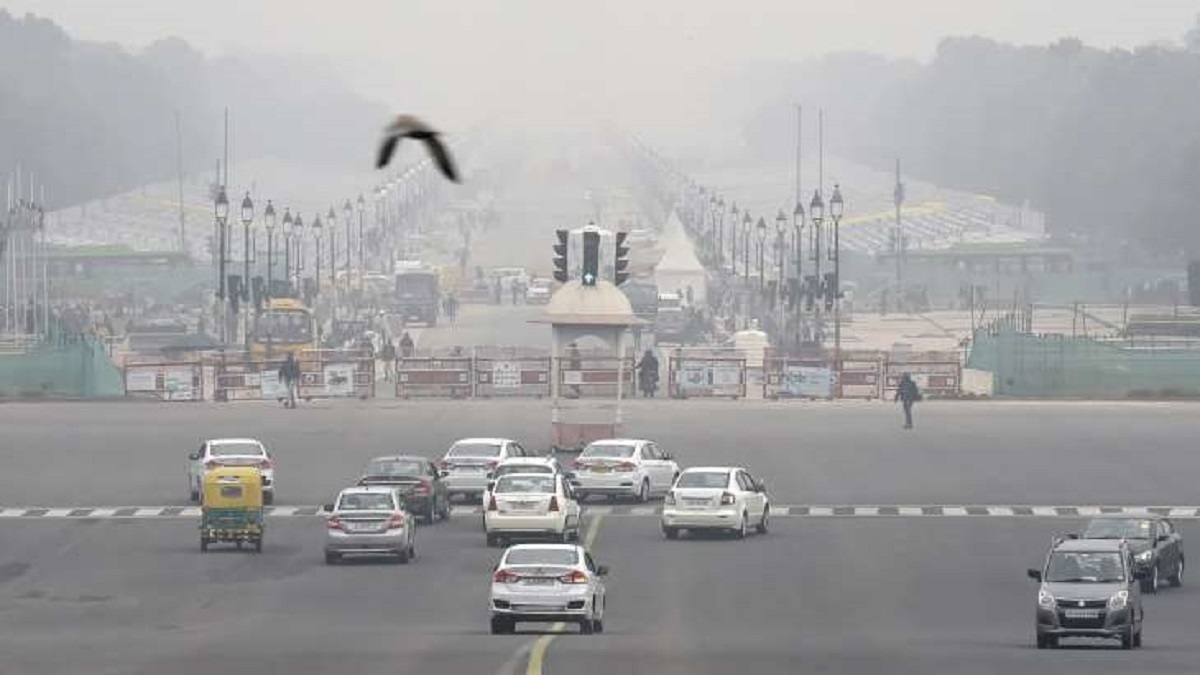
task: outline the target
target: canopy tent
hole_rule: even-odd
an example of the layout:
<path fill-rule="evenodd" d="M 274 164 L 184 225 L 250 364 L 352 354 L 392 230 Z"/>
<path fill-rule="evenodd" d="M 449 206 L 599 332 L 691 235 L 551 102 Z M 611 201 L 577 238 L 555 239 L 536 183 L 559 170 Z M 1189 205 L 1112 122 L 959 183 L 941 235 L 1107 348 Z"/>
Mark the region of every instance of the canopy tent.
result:
<path fill-rule="evenodd" d="M 678 215 L 672 210 L 658 243 L 665 251 L 655 268 L 655 281 L 660 292 L 669 292 L 682 291 L 686 298 L 687 288 L 692 287 L 692 304 L 701 305 L 707 300 L 707 272 L 697 257 L 692 243 L 687 236 Z"/>

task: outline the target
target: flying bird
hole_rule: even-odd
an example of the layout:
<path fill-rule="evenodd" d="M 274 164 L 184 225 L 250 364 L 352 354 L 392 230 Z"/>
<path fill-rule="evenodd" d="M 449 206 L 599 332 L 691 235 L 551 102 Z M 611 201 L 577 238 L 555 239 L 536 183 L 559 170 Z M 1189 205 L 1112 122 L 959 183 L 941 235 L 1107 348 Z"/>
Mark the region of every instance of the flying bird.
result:
<path fill-rule="evenodd" d="M 383 168 L 388 164 L 401 139 L 406 138 L 422 141 L 443 175 L 452 182 L 459 182 L 457 171 L 449 152 L 439 138 L 440 134 L 422 120 L 412 115 L 399 115 L 385 130 L 385 135 L 379 150 L 376 168 Z"/>

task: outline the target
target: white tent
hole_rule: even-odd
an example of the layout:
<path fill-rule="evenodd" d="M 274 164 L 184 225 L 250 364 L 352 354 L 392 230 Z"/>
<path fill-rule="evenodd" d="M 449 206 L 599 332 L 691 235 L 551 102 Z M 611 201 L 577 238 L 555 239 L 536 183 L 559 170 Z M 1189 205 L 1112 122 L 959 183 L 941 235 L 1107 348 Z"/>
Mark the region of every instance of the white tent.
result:
<path fill-rule="evenodd" d="M 672 211 L 664 228 L 658 244 L 665 251 L 655 268 L 655 282 L 660 292 L 668 292 L 683 291 L 686 297 L 687 288 L 691 287 L 694 304 L 699 305 L 705 302 L 707 295 L 707 273 L 695 253 L 693 243 L 688 239 L 681 222 L 676 213 Z"/>

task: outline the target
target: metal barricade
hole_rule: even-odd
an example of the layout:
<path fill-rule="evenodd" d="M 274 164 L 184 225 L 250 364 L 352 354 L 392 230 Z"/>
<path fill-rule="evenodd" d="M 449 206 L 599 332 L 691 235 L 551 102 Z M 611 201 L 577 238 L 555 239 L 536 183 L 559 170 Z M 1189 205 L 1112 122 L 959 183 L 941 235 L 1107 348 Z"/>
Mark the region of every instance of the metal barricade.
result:
<path fill-rule="evenodd" d="M 868 357 L 864 355 L 843 359 L 836 374 L 838 385 L 838 395 L 843 398 L 875 399 L 881 397 L 881 390 L 883 363 L 881 359 Z"/>
<path fill-rule="evenodd" d="M 888 400 L 894 398 L 902 373 L 909 373 L 917 385 L 923 396 L 927 398 L 956 398 L 961 394 L 962 370 L 961 362 L 957 360 L 925 361 L 907 359 L 903 361 L 889 361 L 885 366 L 885 377 L 883 395 Z"/>
<path fill-rule="evenodd" d="M 163 401 L 201 401 L 205 399 L 205 389 L 201 363 L 197 361 L 188 362 L 128 363 L 122 369 L 126 396 L 135 398 L 140 397 L 154 398 Z"/>
<path fill-rule="evenodd" d="M 763 397 L 768 399 L 789 398 L 832 398 L 836 392 L 836 375 L 830 363 L 823 359 L 768 357 L 764 362 Z"/>
<path fill-rule="evenodd" d="M 396 398 L 426 397 L 445 398 L 468 398 L 473 394 L 472 359 L 468 357 L 409 357 L 396 360 Z"/>
<path fill-rule="evenodd" d="M 558 375 L 558 395 L 565 398 L 615 398 L 620 390 L 625 398 L 636 396 L 634 372 L 634 362 L 632 358 L 605 357 L 585 355 L 577 358 L 567 357 L 558 357 L 556 371 Z M 619 372 L 623 373 L 623 378 L 618 377 Z"/>
<path fill-rule="evenodd" d="M 547 357 L 530 357 L 500 358 L 478 357 L 474 359 L 474 396 L 487 398 L 494 397 L 532 397 L 541 398 L 551 394 L 551 359 Z"/>
<path fill-rule="evenodd" d="M 300 365 L 300 380 L 297 387 L 297 398 L 304 400 L 335 398 L 369 398 L 375 395 L 375 361 L 359 350 L 313 350 L 303 352 L 296 358 Z M 287 387 L 278 374 L 285 359 L 260 360 L 247 357 L 243 354 L 233 356 L 217 354 L 211 358 L 214 386 L 214 398 L 219 401 L 256 400 L 281 400 L 287 397 Z"/>
<path fill-rule="evenodd" d="M 668 383 L 670 395 L 676 398 L 715 397 L 743 398 L 746 394 L 747 375 L 745 358 L 728 357 L 709 357 L 697 355 L 670 356 Z"/>

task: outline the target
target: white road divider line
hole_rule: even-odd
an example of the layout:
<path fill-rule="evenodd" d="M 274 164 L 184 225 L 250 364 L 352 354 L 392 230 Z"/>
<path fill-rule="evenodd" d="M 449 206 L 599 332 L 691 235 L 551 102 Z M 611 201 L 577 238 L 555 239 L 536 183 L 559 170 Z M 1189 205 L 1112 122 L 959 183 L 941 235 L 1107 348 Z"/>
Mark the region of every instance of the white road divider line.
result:
<path fill-rule="evenodd" d="M 818 518 L 967 518 L 990 517 L 1013 518 L 1082 518 L 1106 515 L 1141 517 L 1156 515 L 1179 519 L 1200 519 L 1200 506 L 994 505 L 960 505 L 772 505 L 770 514 L 779 517 Z M 193 519 L 200 517 L 201 508 L 197 506 L 92 506 L 64 507 L 0 506 L 0 519 L 45 520 L 140 519 L 144 520 Z M 616 505 L 586 506 L 582 508 L 584 516 L 657 517 L 661 512 L 661 505 Z M 321 506 L 271 506 L 263 508 L 268 518 L 310 518 L 324 514 Z M 482 513 L 483 506 L 460 506 L 451 508 L 452 517 L 473 517 Z"/>

